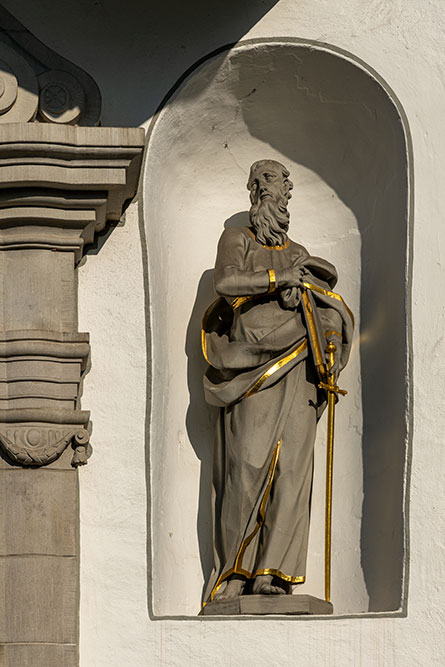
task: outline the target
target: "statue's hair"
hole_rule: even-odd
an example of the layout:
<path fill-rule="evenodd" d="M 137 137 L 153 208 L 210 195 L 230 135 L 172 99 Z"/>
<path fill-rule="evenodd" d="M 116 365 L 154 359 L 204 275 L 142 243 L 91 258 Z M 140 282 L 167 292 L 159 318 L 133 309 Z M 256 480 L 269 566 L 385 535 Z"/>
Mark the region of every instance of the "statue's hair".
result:
<path fill-rule="evenodd" d="M 247 184 L 247 188 L 250 192 L 252 187 L 252 183 L 256 171 L 267 165 L 270 165 L 280 170 L 283 180 L 283 194 L 288 201 L 292 196 L 290 192 L 293 188 L 293 183 L 289 178 L 290 174 L 289 170 L 282 164 L 275 160 L 269 159 L 265 159 L 254 162 L 251 167 L 249 177 Z"/>

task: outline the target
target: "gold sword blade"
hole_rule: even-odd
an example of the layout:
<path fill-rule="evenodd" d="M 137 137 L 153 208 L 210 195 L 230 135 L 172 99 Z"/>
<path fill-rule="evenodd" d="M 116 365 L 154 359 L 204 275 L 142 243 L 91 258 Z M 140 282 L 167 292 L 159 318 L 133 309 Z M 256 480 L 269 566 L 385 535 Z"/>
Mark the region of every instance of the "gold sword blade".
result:
<path fill-rule="evenodd" d="M 337 394 L 346 395 L 346 391 L 339 389 L 335 382 L 335 374 L 328 371 L 333 367 L 335 360 L 336 345 L 331 341 L 326 348 L 329 358 L 327 382 L 320 382 L 318 386 L 327 392 L 328 404 L 326 467 L 325 517 L 325 600 L 330 603 L 331 587 L 331 544 L 332 522 L 332 504 L 333 470 L 334 436 L 335 414 L 335 406 L 337 399 Z"/>

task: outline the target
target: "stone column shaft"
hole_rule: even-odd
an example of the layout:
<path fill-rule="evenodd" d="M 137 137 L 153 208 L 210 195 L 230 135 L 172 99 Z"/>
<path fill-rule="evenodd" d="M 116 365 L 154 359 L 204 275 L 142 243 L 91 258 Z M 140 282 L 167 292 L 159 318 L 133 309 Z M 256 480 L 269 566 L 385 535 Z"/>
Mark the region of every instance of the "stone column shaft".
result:
<path fill-rule="evenodd" d="M 89 334 L 78 332 L 76 267 L 86 247 L 109 220 L 119 220 L 124 202 L 135 194 L 142 155 L 144 130 L 75 127 L 38 124 L 0 125 L 0 332 L 0 591 L 0 667 L 76 667 L 78 658 L 79 545 L 78 465 L 85 464 L 89 455 L 90 412 L 80 409 L 81 382 L 89 363 Z"/>

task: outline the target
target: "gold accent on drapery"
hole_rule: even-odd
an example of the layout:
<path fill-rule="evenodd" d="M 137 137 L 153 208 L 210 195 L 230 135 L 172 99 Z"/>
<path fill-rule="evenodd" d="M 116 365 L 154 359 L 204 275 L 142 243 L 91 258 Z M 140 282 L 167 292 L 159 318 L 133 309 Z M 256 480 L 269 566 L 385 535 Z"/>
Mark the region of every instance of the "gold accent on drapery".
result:
<path fill-rule="evenodd" d="M 276 287 L 276 276 L 275 271 L 274 269 L 270 269 L 268 270 L 269 278 L 269 286 L 268 293 L 271 293 L 275 291 Z"/>
<path fill-rule="evenodd" d="M 311 283 L 305 282 L 303 284 L 306 288 L 332 298 L 333 298 L 342 302 L 351 318 L 353 324 L 354 326 L 354 317 L 352 312 L 349 308 L 346 303 L 340 295 L 334 292 L 330 291 Z"/>
<path fill-rule="evenodd" d="M 306 312 L 309 331 L 314 347 L 314 352 L 316 359 L 316 364 L 319 368 L 322 375 L 324 370 L 324 364 L 323 355 L 320 348 L 311 305 L 307 293 L 303 289 L 302 296 L 302 301 Z M 351 318 L 353 325 L 354 321 L 353 314 L 341 296 L 338 294 L 320 287 L 311 283 L 305 282 L 303 284 L 306 289 L 334 298 L 342 302 Z M 244 304 L 252 300 L 264 297 L 264 294 L 256 295 L 241 296 L 234 299 L 231 304 L 232 309 L 236 310 Z M 202 322 L 201 339 L 202 350 L 205 360 L 211 365 L 207 355 L 207 347 L 205 327 L 206 327 L 207 318 Z M 246 392 L 245 397 L 257 392 L 269 375 L 265 376 L 267 377 L 262 376 L 250 391 Z M 265 373 L 273 373 L 294 357 L 290 356 L 276 363 L 281 365 L 275 368 L 275 364 Z M 338 335 L 342 339 L 340 332 L 330 330 L 325 333 L 326 337 L 332 334 Z M 275 271 L 270 269 L 269 276 L 272 272 L 276 278 Z"/>
<path fill-rule="evenodd" d="M 305 282 L 303 284 L 305 288 L 322 294 L 329 297 L 334 298 L 342 302 L 351 318 L 353 325 L 354 323 L 354 317 L 351 311 L 342 297 L 338 294 L 320 287 L 311 283 Z M 262 298 L 265 294 L 255 295 L 243 296 L 235 298 L 231 304 L 231 306 L 234 310 L 238 308 L 245 303 L 257 298 Z M 333 333 L 339 333 L 337 332 L 330 332 Z"/>
<path fill-rule="evenodd" d="M 257 576 L 269 574 L 280 578 L 287 582 L 294 583 L 304 583 L 306 577 L 302 576 L 293 577 L 283 573 L 279 570 L 269 568 L 260 570 L 253 573 L 242 568 L 242 561 L 247 548 L 258 532 L 263 524 L 265 519 L 265 513 L 267 501 L 269 497 L 276 469 L 280 449 L 282 442 L 281 437 L 274 449 L 271 462 L 268 473 L 267 484 L 260 505 L 258 513 L 259 518 L 254 529 L 242 542 L 235 560 L 234 567 L 221 574 L 216 583 L 210 595 L 210 600 L 213 601 L 215 595 L 223 583 L 233 574 L 237 574 L 246 577 L 246 579 L 252 579 Z"/>
<path fill-rule="evenodd" d="M 233 300 L 231 304 L 232 309 L 235 310 L 237 309 L 245 303 L 257 298 L 264 296 L 264 295 L 260 294 L 262 295 L 253 295 L 238 297 Z"/>
<path fill-rule="evenodd" d="M 235 571 L 241 568 L 245 551 L 257 533 L 264 522 L 266 506 L 275 473 L 279 453 L 282 442 L 281 437 L 274 449 L 271 463 L 269 469 L 267 483 L 259 509 L 259 519 L 254 529 L 248 537 L 243 540 L 235 561 L 234 567 Z"/>
<path fill-rule="evenodd" d="M 319 345 L 318 336 L 310 300 L 306 291 L 303 291 L 302 300 L 306 315 L 307 323 L 315 357 L 315 363 L 318 368 L 321 375 L 324 376 L 325 372 L 324 359 Z"/>
<path fill-rule="evenodd" d="M 266 380 L 270 378 L 271 376 L 285 365 L 294 359 L 302 353 L 307 347 L 307 339 L 304 339 L 302 343 L 299 344 L 297 348 L 285 357 L 276 362 L 266 370 L 253 386 L 252 388 L 245 393 L 243 398 L 247 398 L 252 395 L 258 392 Z"/>
<path fill-rule="evenodd" d="M 300 583 L 305 583 L 305 576 L 292 577 L 283 573 L 279 570 L 268 568 L 260 570 L 256 571 L 254 576 L 269 575 L 277 576 L 285 581 L 295 584 Z"/>
<path fill-rule="evenodd" d="M 205 321 L 202 322 L 201 335 L 201 344 L 203 355 L 206 361 L 210 366 L 212 364 L 211 363 L 208 358 L 207 353 L 207 348 L 206 333 L 205 329 L 206 323 Z"/>

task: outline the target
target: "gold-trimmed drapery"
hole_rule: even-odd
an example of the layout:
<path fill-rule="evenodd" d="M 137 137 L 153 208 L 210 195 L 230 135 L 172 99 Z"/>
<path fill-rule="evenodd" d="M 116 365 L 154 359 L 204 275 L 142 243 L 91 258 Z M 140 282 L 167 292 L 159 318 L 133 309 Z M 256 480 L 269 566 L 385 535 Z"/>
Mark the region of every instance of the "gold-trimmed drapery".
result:
<path fill-rule="evenodd" d="M 242 540 L 236 557 L 234 566 L 220 575 L 210 595 L 210 600 L 212 600 L 224 582 L 233 574 L 237 574 L 246 577 L 246 579 L 254 579 L 256 576 L 269 574 L 278 577 L 288 583 L 298 584 L 305 582 L 305 576 L 292 576 L 284 573 L 277 569 L 273 569 L 269 568 L 259 569 L 254 572 L 250 572 L 242 567 L 243 558 L 247 548 L 258 532 L 264 523 L 266 512 L 266 508 L 273 482 L 280 450 L 282 443 L 282 439 L 280 439 L 274 449 L 271 462 L 268 470 L 266 486 L 260 502 L 256 523 L 252 532 Z"/>
<path fill-rule="evenodd" d="M 313 447 L 317 420 L 325 406 L 326 396 L 318 387 L 320 377 L 325 373 L 325 341 L 334 335 L 338 344 L 340 369 L 346 364 L 351 342 L 353 322 L 352 314 L 340 295 L 332 291 L 336 281 L 335 268 L 325 260 L 310 257 L 304 249 L 291 241 L 278 248 L 264 248 L 256 242 L 249 231 L 232 228 L 225 231 L 220 241 L 215 271 L 215 287 L 220 296 L 205 312 L 202 329 L 202 349 L 209 366 L 204 379 L 205 397 L 210 404 L 220 407 L 214 458 L 213 492 L 214 496 L 215 566 L 207 587 L 206 600 L 213 599 L 223 584 L 234 574 L 251 580 L 260 575 L 270 574 L 288 583 L 303 583 L 305 574 L 313 459 Z M 303 288 L 278 289 L 280 273 L 286 266 L 301 266 L 305 277 Z"/>

